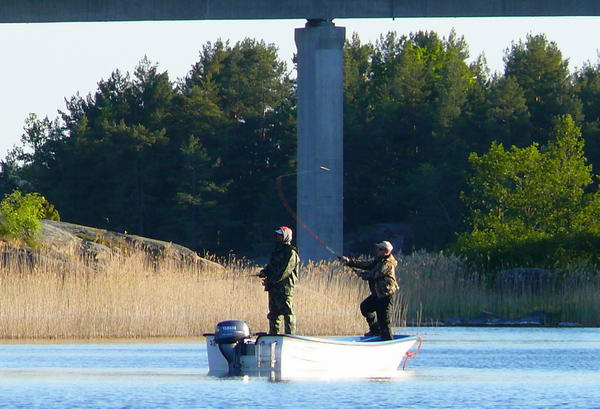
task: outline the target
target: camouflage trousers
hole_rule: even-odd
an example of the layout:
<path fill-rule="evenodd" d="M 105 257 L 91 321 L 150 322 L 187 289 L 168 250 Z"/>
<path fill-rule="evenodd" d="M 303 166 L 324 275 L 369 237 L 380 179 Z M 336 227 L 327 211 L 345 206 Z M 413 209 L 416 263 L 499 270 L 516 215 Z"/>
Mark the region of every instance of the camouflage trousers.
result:
<path fill-rule="evenodd" d="M 269 297 L 269 312 L 267 316 L 269 323 L 269 334 L 278 334 L 280 329 L 280 317 L 283 316 L 284 322 L 284 334 L 291 334 L 295 333 L 296 327 L 296 319 L 293 310 L 293 294 L 291 290 L 286 291 L 282 289 L 273 289 L 268 291 Z"/>

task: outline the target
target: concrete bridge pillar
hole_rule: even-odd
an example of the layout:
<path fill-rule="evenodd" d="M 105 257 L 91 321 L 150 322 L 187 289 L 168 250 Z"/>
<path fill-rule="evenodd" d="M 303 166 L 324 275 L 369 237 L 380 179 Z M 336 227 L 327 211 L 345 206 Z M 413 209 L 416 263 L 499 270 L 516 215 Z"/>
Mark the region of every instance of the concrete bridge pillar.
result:
<path fill-rule="evenodd" d="M 342 255 L 343 241 L 343 48 L 345 38 L 345 28 L 335 26 L 332 21 L 322 20 L 308 20 L 304 28 L 295 29 L 295 40 L 298 51 L 298 114 L 297 215 L 298 213 L 297 240 L 302 260 L 311 260 L 315 261 L 334 258 L 333 252 Z"/>

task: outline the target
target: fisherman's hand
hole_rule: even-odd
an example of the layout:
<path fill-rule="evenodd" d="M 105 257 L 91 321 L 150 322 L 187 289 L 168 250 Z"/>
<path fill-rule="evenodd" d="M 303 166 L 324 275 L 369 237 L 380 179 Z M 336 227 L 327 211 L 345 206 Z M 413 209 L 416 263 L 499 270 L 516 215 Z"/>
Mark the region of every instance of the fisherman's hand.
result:
<path fill-rule="evenodd" d="M 267 275 L 267 273 L 264 269 L 262 270 L 257 274 L 255 275 L 260 278 L 265 278 Z"/>
<path fill-rule="evenodd" d="M 344 256 L 338 256 L 338 260 L 343 264 L 348 264 L 350 260 L 348 257 Z"/>

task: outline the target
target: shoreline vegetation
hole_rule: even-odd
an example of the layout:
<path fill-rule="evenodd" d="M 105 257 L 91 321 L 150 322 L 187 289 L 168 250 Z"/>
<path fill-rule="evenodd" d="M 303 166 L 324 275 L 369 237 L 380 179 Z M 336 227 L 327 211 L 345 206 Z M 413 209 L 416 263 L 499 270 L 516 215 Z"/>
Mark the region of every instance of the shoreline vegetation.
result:
<path fill-rule="evenodd" d="M 259 279 L 253 276 L 259 269 L 242 260 L 229 260 L 224 262 L 225 272 L 176 263 L 166 259 L 159 263 L 144 253 L 140 252 L 124 256 L 113 256 L 93 268 L 83 259 L 74 258 L 68 262 L 53 262 L 51 258 L 40 257 L 38 263 L 32 264 L 12 257 L 4 257 L 0 277 L 0 339 L 131 338 L 162 337 L 195 337 L 214 330 L 215 323 L 228 319 L 246 320 L 254 332 L 265 331 L 267 327 L 267 297 Z M 331 333 L 358 333 L 364 330 L 357 303 L 369 290 L 355 282 L 359 280 L 339 268 L 327 269 L 317 264 L 304 268 L 302 281 L 296 288 L 295 305 L 299 320 L 299 332 L 312 335 Z"/>
<path fill-rule="evenodd" d="M 598 295 L 600 288 L 600 276 L 594 266 L 582 265 L 558 270 L 542 270 L 546 275 L 537 277 L 503 278 L 502 272 L 488 274 L 473 270 L 463 259 L 442 253 L 429 253 L 422 251 L 408 256 L 400 257 L 397 270 L 406 299 L 403 301 L 408 323 L 416 323 L 424 326 L 434 325 L 457 326 L 463 325 L 476 326 L 577 326 L 600 327 L 600 302 Z M 536 316 L 537 323 L 527 324 L 527 317 Z M 476 320 L 471 319 L 489 315 L 492 320 Z M 498 325 L 492 324 L 499 316 Z"/>
<path fill-rule="evenodd" d="M 281 202 L 285 192 L 293 204 L 296 192 L 292 180 L 275 190 L 272 182 L 297 173 L 296 90 L 286 64 L 278 58 L 276 47 L 249 38 L 235 44 L 220 41 L 203 45 L 199 58 L 184 77 L 174 80 L 145 57 L 131 74 L 115 70 L 92 94 L 69 97 L 65 111 L 54 119 L 28 116 L 21 141 L 0 164 L 0 239 L 14 247 L 6 252 L 0 243 L 0 338 L 19 339 L 123 338 L 200 336 L 223 319 L 245 319 L 255 333 L 266 329 L 267 298 L 259 280 L 250 276 L 259 269 L 244 258 L 220 260 L 222 267 L 195 253 L 267 255 L 274 224 L 298 226 Z M 422 251 L 398 256 L 401 292 L 395 299 L 393 326 L 600 326 L 600 191 L 597 184 L 600 161 L 600 63 L 588 63 L 571 73 L 557 45 L 543 35 L 530 34 L 506 50 L 504 72 L 490 74 L 483 57 L 469 63 L 467 42 L 453 31 L 447 37 L 421 31 L 404 36 L 391 32 L 372 45 L 355 35 L 344 46 L 344 210 L 346 254 L 368 253 L 376 241 L 387 240 L 404 249 L 444 250 L 443 254 Z M 367 329 L 358 305 L 368 292 L 367 284 L 335 262 L 308 265 L 302 270 L 295 299 L 299 333 L 310 335 L 359 334 Z M 61 218 L 96 228 L 60 222 Z"/>
<path fill-rule="evenodd" d="M 57 262 L 46 256 L 33 263 L 4 254 L 0 271 L 0 340 L 37 340 L 179 338 L 200 337 L 206 332 L 212 332 L 217 322 L 228 319 L 246 320 L 253 332 L 266 331 L 267 296 L 255 274 L 259 269 L 246 260 L 229 259 L 221 262 L 226 271 L 216 271 L 191 265 L 186 267 L 168 260 L 158 263 L 141 251 L 124 256 L 113 256 L 101 264 L 91 265 L 83 257 Z M 545 324 L 551 326 L 563 322 L 574 322 L 586 326 L 600 326 L 599 278 L 582 267 L 563 275 L 569 279 L 555 280 L 544 288 L 506 287 L 499 289 L 468 270 L 460 259 L 440 253 L 436 254 L 419 252 L 400 257 L 397 272 L 401 287 L 401 293 L 396 297 L 393 316 L 393 326 L 441 324 L 454 317 L 470 318 L 485 310 L 509 319 L 517 319 L 533 311 L 543 311 L 547 318 Z M 336 262 L 322 262 L 303 266 L 295 295 L 295 306 L 298 319 L 298 332 L 305 335 L 358 334 L 365 331 L 365 324 L 358 308 L 359 303 L 368 293 L 367 284 Z"/>

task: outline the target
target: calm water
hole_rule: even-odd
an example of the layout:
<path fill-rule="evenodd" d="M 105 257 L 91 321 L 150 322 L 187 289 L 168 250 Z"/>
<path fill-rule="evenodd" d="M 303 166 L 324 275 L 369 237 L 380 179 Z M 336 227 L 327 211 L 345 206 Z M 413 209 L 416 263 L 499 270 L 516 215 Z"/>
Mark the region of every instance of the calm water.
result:
<path fill-rule="evenodd" d="M 329 381 L 298 381 L 274 383 L 262 378 L 242 379 L 218 379 L 206 376 L 207 364 L 205 344 L 131 344 L 27 345 L 0 345 L 0 408 L 74 409 L 79 408 L 178 408 L 436 408 L 587 408 L 600 408 L 600 329 L 538 329 L 422 328 L 418 331 L 425 340 L 418 357 L 410 361 L 410 368 L 397 378 L 385 380 Z"/>

